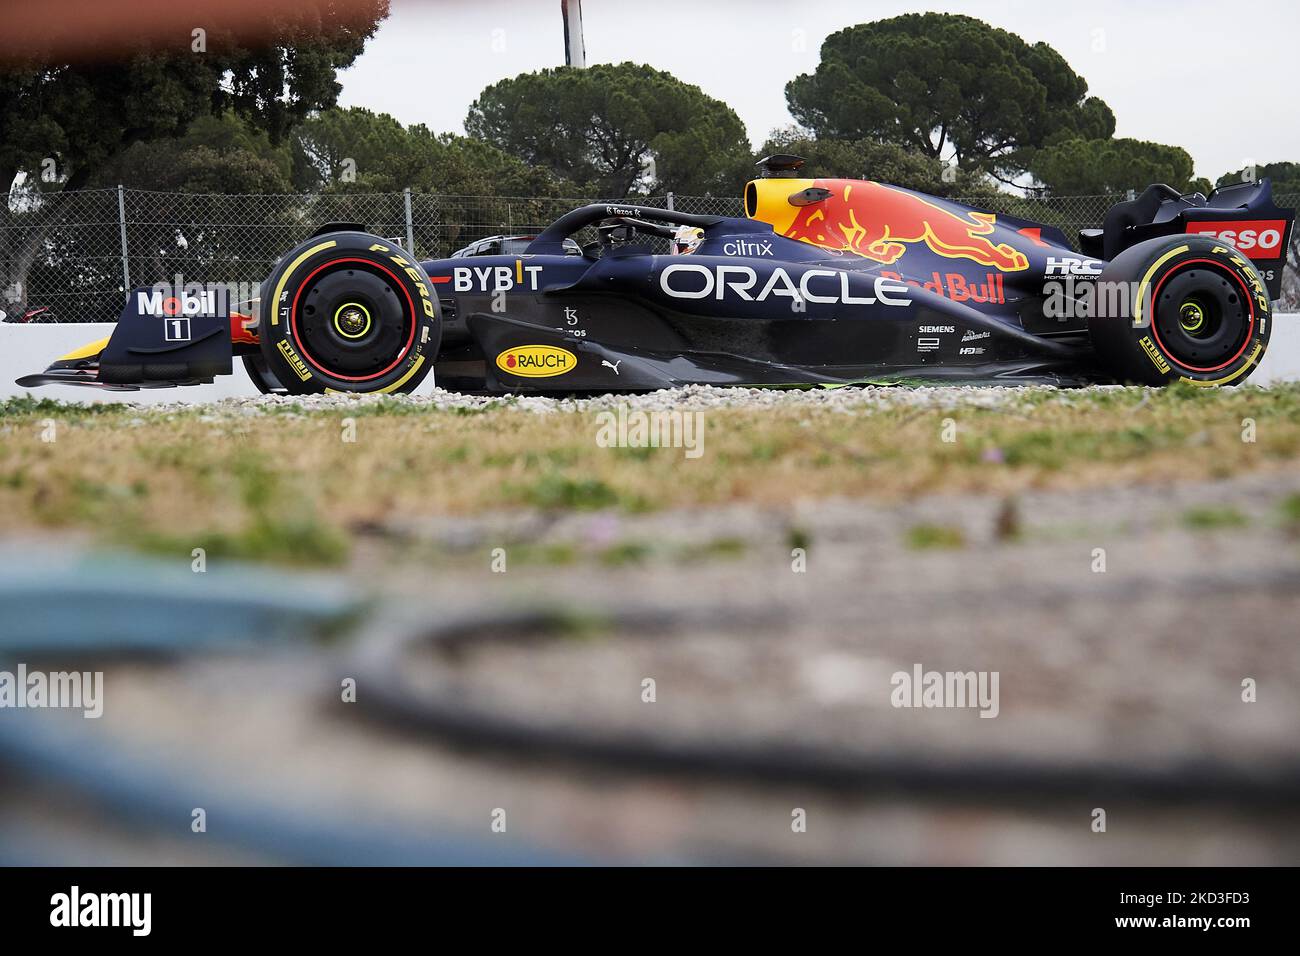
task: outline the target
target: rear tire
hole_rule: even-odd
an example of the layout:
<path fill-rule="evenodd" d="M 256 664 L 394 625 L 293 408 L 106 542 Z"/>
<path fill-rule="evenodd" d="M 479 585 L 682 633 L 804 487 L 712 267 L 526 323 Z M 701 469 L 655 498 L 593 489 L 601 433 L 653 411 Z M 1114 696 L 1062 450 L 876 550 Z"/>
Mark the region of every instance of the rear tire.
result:
<path fill-rule="evenodd" d="M 417 260 L 385 239 L 358 232 L 335 232 L 313 237 L 284 254 L 261 288 L 263 308 L 259 328 L 261 355 L 271 376 L 292 395 L 329 391 L 361 393 L 413 391 L 427 376 L 438 348 L 439 314 L 436 293 Z"/>
<path fill-rule="evenodd" d="M 1225 385 L 1244 381 L 1264 356 L 1271 332 L 1271 307 L 1263 281 L 1246 256 L 1216 237 L 1181 235 L 1147 240 L 1124 251 L 1103 269 L 1098 283 L 1095 314 L 1088 322 L 1090 338 L 1105 369 L 1121 380 L 1156 386 L 1182 380 L 1197 385 Z M 1123 283 L 1124 294 L 1111 295 L 1108 291 L 1122 288 L 1107 283 Z"/>

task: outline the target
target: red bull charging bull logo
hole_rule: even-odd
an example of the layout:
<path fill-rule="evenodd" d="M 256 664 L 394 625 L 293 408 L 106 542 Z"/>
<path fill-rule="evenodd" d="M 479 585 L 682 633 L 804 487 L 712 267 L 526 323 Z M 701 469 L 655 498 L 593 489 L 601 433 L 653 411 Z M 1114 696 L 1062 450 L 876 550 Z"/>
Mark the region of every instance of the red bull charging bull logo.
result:
<path fill-rule="evenodd" d="M 830 192 L 824 200 L 797 207 L 792 223 L 773 224 L 782 235 L 828 249 L 849 252 L 885 264 L 893 264 L 903 255 L 909 244 L 923 243 L 939 256 L 968 260 L 1008 273 L 1028 268 L 1027 256 L 1007 243 L 995 243 L 987 237 L 995 231 L 995 214 L 964 210 L 952 211 L 905 191 L 869 181 L 837 180 L 814 180 L 812 186 Z"/>

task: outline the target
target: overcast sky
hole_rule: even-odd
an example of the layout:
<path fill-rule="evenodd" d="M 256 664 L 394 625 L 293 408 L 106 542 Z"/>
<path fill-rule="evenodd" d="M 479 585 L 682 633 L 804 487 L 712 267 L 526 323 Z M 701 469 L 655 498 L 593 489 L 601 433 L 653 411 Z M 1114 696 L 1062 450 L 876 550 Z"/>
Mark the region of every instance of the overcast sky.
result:
<path fill-rule="evenodd" d="M 1070 3 L 982 0 L 936 4 L 858 0 L 582 0 L 588 63 L 634 61 L 672 72 L 736 109 L 757 148 L 772 128 L 793 123 L 785 105 L 784 84 L 796 75 L 814 70 L 823 37 L 845 26 L 927 8 L 966 13 L 1013 32 L 1030 42 L 1047 41 L 1116 113 L 1117 134 L 1184 146 L 1193 156 L 1198 174 L 1214 178 L 1247 162 L 1300 161 L 1300 130 L 1295 99 L 1297 49 L 1300 44 L 1300 3 L 1265 0 L 1233 5 L 1207 0 L 1098 0 Z M 392 12 L 354 66 L 342 74 L 342 103 L 390 113 L 406 124 L 423 123 L 439 131 L 462 132 L 466 109 L 485 85 L 518 73 L 564 63 L 560 0 L 392 0 Z"/>

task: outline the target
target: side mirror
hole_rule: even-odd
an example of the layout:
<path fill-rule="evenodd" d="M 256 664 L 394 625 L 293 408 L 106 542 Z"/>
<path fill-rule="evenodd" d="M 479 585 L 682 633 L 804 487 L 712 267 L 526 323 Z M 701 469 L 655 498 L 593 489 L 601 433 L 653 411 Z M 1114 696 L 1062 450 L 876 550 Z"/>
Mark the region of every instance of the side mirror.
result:
<path fill-rule="evenodd" d="M 599 231 L 606 243 L 624 243 L 632 241 L 635 237 L 636 231 L 634 227 L 625 223 L 611 223 L 599 227 Z"/>

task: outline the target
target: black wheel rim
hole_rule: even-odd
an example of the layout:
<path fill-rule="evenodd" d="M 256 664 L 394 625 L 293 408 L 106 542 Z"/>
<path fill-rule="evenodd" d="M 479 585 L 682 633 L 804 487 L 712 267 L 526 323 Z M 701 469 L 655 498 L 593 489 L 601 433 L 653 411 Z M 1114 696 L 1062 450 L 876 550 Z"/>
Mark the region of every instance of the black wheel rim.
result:
<path fill-rule="evenodd" d="M 411 317 L 407 315 L 402 291 L 391 278 L 362 264 L 345 264 L 319 272 L 299 294 L 297 333 L 301 347 L 312 363 L 328 374 L 351 380 L 362 380 L 379 376 L 391 366 L 403 352 L 409 339 Z"/>
<path fill-rule="evenodd" d="M 1220 368 L 1242 350 L 1251 331 L 1250 305 L 1233 273 L 1222 267 L 1202 263 L 1176 271 L 1161 282 L 1154 308 L 1154 324 L 1159 341 L 1171 358 L 1188 368 L 1199 370 L 1210 370 Z"/>

